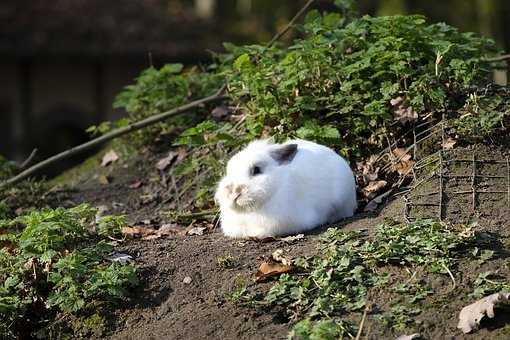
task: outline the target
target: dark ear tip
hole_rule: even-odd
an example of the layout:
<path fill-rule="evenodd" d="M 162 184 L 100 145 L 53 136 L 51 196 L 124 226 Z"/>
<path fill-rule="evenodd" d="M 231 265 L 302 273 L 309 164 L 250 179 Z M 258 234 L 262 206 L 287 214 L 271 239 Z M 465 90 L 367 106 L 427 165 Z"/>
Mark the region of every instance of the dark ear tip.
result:
<path fill-rule="evenodd" d="M 294 143 L 290 143 L 292 144 L 288 144 L 280 145 L 270 153 L 271 157 L 276 160 L 279 164 L 285 164 L 290 163 L 293 159 L 297 152 L 298 145 Z"/>

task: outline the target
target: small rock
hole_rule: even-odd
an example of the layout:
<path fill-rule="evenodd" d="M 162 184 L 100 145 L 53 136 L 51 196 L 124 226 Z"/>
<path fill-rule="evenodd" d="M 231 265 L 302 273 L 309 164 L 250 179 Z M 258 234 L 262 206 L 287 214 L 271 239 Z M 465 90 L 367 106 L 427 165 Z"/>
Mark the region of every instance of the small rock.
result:
<path fill-rule="evenodd" d="M 190 284 L 192 282 L 192 278 L 188 276 L 187 276 L 183 279 L 183 283 L 188 284 Z"/>
<path fill-rule="evenodd" d="M 304 234 L 297 234 L 299 235 L 294 235 L 281 238 L 280 237 L 280 241 L 289 242 L 289 243 L 292 242 L 299 240 L 304 239 Z"/>
<path fill-rule="evenodd" d="M 117 262 L 123 265 L 125 265 L 129 263 L 134 262 L 134 260 L 132 256 L 127 254 L 121 253 L 115 253 L 106 259 L 112 262 Z"/>
<path fill-rule="evenodd" d="M 200 236 L 204 234 L 204 231 L 208 228 L 204 227 L 195 227 L 193 228 L 192 228 L 188 231 L 188 235 L 198 235 Z"/>

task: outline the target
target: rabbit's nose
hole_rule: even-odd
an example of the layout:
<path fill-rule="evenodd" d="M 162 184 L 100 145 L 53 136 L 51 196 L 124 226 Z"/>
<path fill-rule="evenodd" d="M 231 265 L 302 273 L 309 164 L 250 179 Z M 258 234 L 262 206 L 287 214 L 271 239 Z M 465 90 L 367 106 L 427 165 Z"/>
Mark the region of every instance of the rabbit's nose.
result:
<path fill-rule="evenodd" d="M 240 184 L 242 185 L 239 185 L 235 186 L 234 190 L 235 194 L 240 194 L 246 189 L 246 185 Z"/>

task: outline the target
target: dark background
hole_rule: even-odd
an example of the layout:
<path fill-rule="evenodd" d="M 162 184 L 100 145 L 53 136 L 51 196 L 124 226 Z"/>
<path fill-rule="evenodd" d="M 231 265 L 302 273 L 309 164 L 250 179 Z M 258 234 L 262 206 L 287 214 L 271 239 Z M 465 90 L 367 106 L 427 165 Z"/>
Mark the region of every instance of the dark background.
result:
<path fill-rule="evenodd" d="M 185 64 L 208 63 L 211 51 L 221 51 L 223 40 L 237 43 L 266 42 L 291 19 L 306 1 L 286 0 L 33 0 L 2 0 L 0 4 L 0 82 L 4 88 L 0 92 L 0 154 L 17 161 L 25 159 L 34 147 L 40 149 L 36 158 L 41 159 L 87 140 L 86 128 L 101 121 L 119 118 L 124 114 L 111 108 L 116 94 L 145 68 L 151 65 L 158 67 L 167 62 L 181 62 Z M 374 15 L 409 14 L 419 13 L 426 15 L 433 22 L 443 21 L 465 31 L 473 31 L 492 38 L 506 51 L 510 50 L 510 1 L 506 0 L 359 0 L 359 12 Z M 332 1 L 317 0 L 313 7 L 324 10 L 332 9 Z M 47 174 L 52 175 L 80 160 L 75 159 L 50 170 Z M 497 75 L 499 82 L 506 82 L 505 73 Z M 292 31 L 284 39 L 292 39 Z"/>

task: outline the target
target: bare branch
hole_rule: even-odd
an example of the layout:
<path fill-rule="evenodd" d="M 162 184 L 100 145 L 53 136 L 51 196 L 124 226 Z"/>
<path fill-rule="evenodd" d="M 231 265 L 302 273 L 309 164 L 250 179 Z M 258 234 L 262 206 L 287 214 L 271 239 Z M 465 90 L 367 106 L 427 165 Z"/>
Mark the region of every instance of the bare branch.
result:
<path fill-rule="evenodd" d="M 287 32 L 294 24 L 303 14 L 311 5 L 314 1 L 315 0 L 309 0 L 296 14 L 290 21 L 283 30 L 276 34 L 270 41 L 267 45 L 267 47 L 271 47 L 274 43 L 287 33 Z"/>
<path fill-rule="evenodd" d="M 117 129 L 83 144 L 76 146 L 40 162 L 36 164 L 15 176 L 1 183 L 0 184 L 0 189 L 10 185 L 15 184 L 49 165 L 72 156 L 91 149 L 99 145 L 128 133 L 139 130 L 145 127 L 181 114 L 189 110 L 209 102 L 219 101 L 227 98 L 219 91 L 213 95 L 197 100 L 176 108 L 131 124 L 125 127 Z"/>
<path fill-rule="evenodd" d="M 503 61 L 509 59 L 510 59 L 510 54 L 507 54 L 499 56 L 490 58 L 486 58 L 485 61 L 492 62 L 496 62 Z"/>
<path fill-rule="evenodd" d="M 26 168 L 32 161 L 36 155 L 38 151 L 38 150 L 36 147 L 31 153 L 27 159 L 19 166 L 19 169 L 22 170 Z"/>

